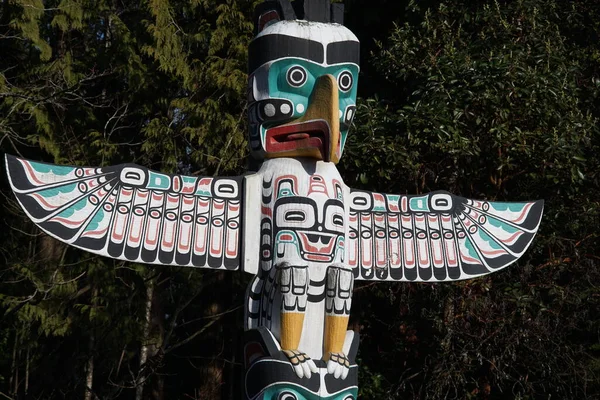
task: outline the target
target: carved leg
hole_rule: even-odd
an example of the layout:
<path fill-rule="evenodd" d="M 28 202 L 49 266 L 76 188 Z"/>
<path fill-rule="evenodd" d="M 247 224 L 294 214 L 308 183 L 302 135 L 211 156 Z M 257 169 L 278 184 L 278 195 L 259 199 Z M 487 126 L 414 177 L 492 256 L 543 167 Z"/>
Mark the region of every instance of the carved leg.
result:
<path fill-rule="evenodd" d="M 317 369 L 314 361 L 304 353 L 298 349 L 302 333 L 308 295 L 308 289 L 309 279 L 307 266 L 293 266 L 286 263 L 276 266 L 277 270 L 277 280 L 282 299 L 281 304 L 280 336 L 282 351 L 290 361 L 296 373 L 300 378 L 305 377 L 310 378 L 312 373 L 316 373 Z"/>
<path fill-rule="evenodd" d="M 327 362 L 327 369 L 329 374 L 333 374 L 335 378 L 340 378 L 345 379 L 348 374 L 350 365 L 347 357 L 342 350 L 347 329 L 351 305 L 351 301 L 353 286 L 353 275 L 351 270 L 336 266 L 330 266 L 327 272 L 326 295 L 326 312 L 324 346 L 324 355 L 323 359 Z"/>

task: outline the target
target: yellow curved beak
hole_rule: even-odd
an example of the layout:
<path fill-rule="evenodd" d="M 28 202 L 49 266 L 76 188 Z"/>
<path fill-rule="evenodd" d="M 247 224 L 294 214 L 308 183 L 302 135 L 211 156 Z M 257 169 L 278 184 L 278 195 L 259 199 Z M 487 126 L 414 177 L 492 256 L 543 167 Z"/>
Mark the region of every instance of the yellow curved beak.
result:
<path fill-rule="evenodd" d="M 286 124 L 268 129 L 266 133 L 266 158 L 287 157 L 306 157 L 318 159 L 338 164 L 340 157 L 340 132 L 339 99 L 337 81 L 330 73 L 319 77 L 315 83 L 313 90 L 309 98 L 308 106 L 303 116 Z"/>

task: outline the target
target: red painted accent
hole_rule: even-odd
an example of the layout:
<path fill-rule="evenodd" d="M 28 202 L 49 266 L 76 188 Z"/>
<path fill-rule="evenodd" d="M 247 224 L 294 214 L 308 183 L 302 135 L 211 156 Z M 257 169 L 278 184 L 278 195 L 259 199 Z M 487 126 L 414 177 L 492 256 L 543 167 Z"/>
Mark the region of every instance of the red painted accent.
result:
<path fill-rule="evenodd" d="M 130 226 L 130 230 L 128 236 L 128 244 L 132 243 L 136 244 L 140 243 L 141 239 L 142 228 L 144 219 L 145 218 L 135 215 L 131 219 Z"/>
<path fill-rule="evenodd" d="M 85 223 L 85 218 L 81 220 L 75 221 L 70 218 L 68 219 L 60 217 L 54 217 L 49 221 L 58 222 L 64 225 L 67 225 L 75 227 L 80 226 L 84 221 Z"/>
<path fill-rule="evenodd" d="M 506 243 L 512 243 L 516 238 L 520 237 L 523 233 L 524 232 L 519 231 L 517 232 L 503 241 Z"/>
<path fill-rule="evenodd" d="M 180 253 L 186 253 L 190 250 L 191 244 L 191 225 L 185 224 L 187 225 L 182 225 L 180 230 L 179 233 L 178 245 L 178 249 Z M 187 237 L 187 244 L 185 245 L 182 243 L 185 239 L 184 235 L 188 236 Z"/>
<path fill-rule="evenodd" d="M 461 259 L 466 262 L 481 264 L 480 260 L 470 257 L 465 254 L 461 253 Z"/>
<path fill-rule="evenodd" d="M 268 12 L 261 15 L 260 15 L 258 23 L 258 32 L 261 32 L 265 27 L 267 23 L 273 21 L 273 20 L 278 21 L 280 20 L 279 16 L 277 12 L 273 10 L 272 10 Z"/>
<path fill-rule="evenodd" d="M 206 191 L 210 193 L 211 191 L 211 186 L 213 178 L 204 178 L 200 179 L 197 185 L 197 190 L 199 190 Z"/>
<path fill-rule="evenodd" d="M 112 237 L 116 242 L 120 243 L 124 238 L 126 226 L 126 222 L 127 216 L 123 214 L 117 213 L 114 220 L 112 233 Z M 119 232 L 116 231 L 117 227 L 120 220 L 121 220 L 125 221 L 121 224 L 121 228 Z"/>
<path fill-rule="evenodd" d="M 408 210 L 408 198 L 404 196 L 403 195 L 401 202 L 401 211 L 403 212 L 407 212 Z"/>
<path fill-rule="evenodd" d="M 350 245 L 354 248 L 354 252 L 349 252 L 350 256 L 348 262 L 351 267 L 357 267 L 358 263 L 358 259 L 357 256 L 359 251 L 358 248 L 358 240 L 356 239 L 350 239 L 351 241 Z"/>
<path fill-rule="evenodd" d="M 220 257 L 222 252 L 223 242 L 223 226 L 211 229 L 211 235 L 210 254 L 214 257 Z"/>
<path fill-rule="evenodd" d="M 381 239 L 376 239 L 375 241 L 376 253 L 376 265 L 379 267 L 385 267 L 386 265 L 386 249 L 387 251 L 386 241 Z"/>
<path fill-rule="evenodd" d="M 457 249 L 456 248 L 455 242 L 452 238 L 452 240 L 446 240 L 445 239 L 446 256 L 449 268 L 450 267 L 454 267 L 458 266 L 458 264 L 456 256 Z"/>
<path fill-rule="evenodd" d="M 284 176 L 279 176 L 275 181 L 274 187 L 276 188 L 277 192 L 279 192 L 279 187 L 281 183 L 281 181 L 286 180 L 292 180 L 293 184 L 292 190 L 295 196 L 297 194 L 296 190 L 298 186 L 297 179 L 298 178 L 294 175 L 282 175 Z"/>
<path fill-rule="evenodd" d="M 298 232 L 298 234 L 302 243 L 303 250 L 307 253 L 318 254 L 326 254 L 332 256 L 334 246 L 336 242 L 336 237 L 332 235 L 326 235 L 317 233 L 307 232 Z M 318 237 L 318 241 L 314 243 L 309 240 L 308 235 Z"/>
<path fill-rule="evenodd" d="M 388 196 L 388 208 L 390 212 L 396 212 L 394 213 L 400 212 L 400 210 L 397 202 L 393 202 Z"/>
<path fill-rule="evenodd" d="M 311 176 L 308 194 L 309 196 L 313 193 L 322 193 L 330 197 L 327 188 L 325 184 L 325 181 L 321 175 L 316 174 Z"/>
<path fill-rule="evenodd" d="M 323 160 L 329 161 L 330 134 L 330 128 L 326 121 L 322 120 L 315 120 L 306 122 L 279 126 L 267 130 L 265 140 L 266 144 L 265 149 L 267 153 L 277 153 L 305 149 L 318 149 L 321 153 Z M 304 135 L 298 135 L 299 133 L 308 134 L 308 138 Z"/>
<path fill-rule="evenodd" d="M 190 183 L 189 181 L 185 181 L 183 182 L 183 186 L 181 192 L 183 194 L 193 194 L 195 190 L 197 178 L 194 178 L 194 182 Z"/>
<path fill-rule="evenodd" d="M 162 244 L 163 250 L 170 250 L 173 248 L 176 237 L 175 236 L 176 224 L 173 222 L 169 221 L 165 221 L 165 224 L 163 228 Z M 167 234 L 168 230 L 171 234 L 171 239 L 167 241 Z"/>
<path fill-rule="evenodd" d="M 318 261 L 327 262 L 331 261 L 332 257 L 313 254 L 307 254 L 305 255 L 306 259 L 313 261 Z"/>
<path fill-rule="evenodd" d="M 236 230 L 228 230 L 227 238 L 226 251 L 226 256 L 229 258 L 233 258 L 237 257 L 238 245 L 237 247 L 238 239 L 238 229 L 234 229 Z M 232 251 L 230 248 L 233 247 Z"/>
<path fill-rule="evenodd" d="M 158 239 L 158 235 L 159 225 L 157 221 L 152 219 L 147 219 L 146 231 L 145 244 L 148 246 L 152 248 L 152 247 L 156 246 Z"/>
<path fill-rule="evenodd" d="M 177 204 L 179 201 L 179 196 L 175 195 L 171 195 L 169 194 L 167 198 L 168 203 L 170 203 Z"/>
<path fill-rule="evenodd" d="M 520 223 L 528 214 L 531 207 L 532 209 L 532 207 L 534 203 L 528 203 L 523 210 L 523 211 L 519 217 L 515 220 L 512 222 L 516 223 Z"/>
<path fill-rule="evenodd" d="M 28 161 L 20 160 L 21 159 L 17 160 L 24 166 L 30 179 L 36 183 L 42 185 L 46 184 L 46 182 L 41 181 L 37 179 L 36 174 L 35 176 L 36 172 L 33 169 Z"/>
<path fill-rule="evenodd" d="M 206 208 L 204 207 L 209 207 L 210 203 L 210 200 L 204 200 L 200 198 L 198 201 L 198 205 L 201 207 Z"/>
<path fill-rule="evenodd" d="M 194 235 L 194 251 L 198 254 L 203 255 L 206 251 L 206 242 L 208 230 L 206 225 L 199 225 Z"/>
<path fill-rule="evenodd" d="M 430 263 L 429 258 L 429 247 L 427 242 L 428 241 L 420 239 L 422 240 L 417 240 L 418 244 L 419 262 L 419 266 L 425 268 L 425 267 L 429 267 Z"/>
<path fill-rule="evenodd" d="M 415 260 L 414 253 L 415 251 L 412 239 L 404 239 L 403 242 L 404 247 L 405 251 L 404 251 L 406 263 L 406 268 L 411 268 L 415 266 Z M 412 250 L 409 254 L 408 250 Z"/>
<path fill-rule="evenodd" d="M 85 232 L 81 235 L 82 237 L 99 235 L 100 234 L 104 235 L 107 231 L 108 229 L 108 227 L 102 230 L 90 231 Z"/>
<path fill-rule="evenodd" d="M 43 204 L 46 208 L 54 210 L 61 206 L 60 204 L 55 206 L 47 202 L 44 197 L 40 195 L 37 193 L 33 193 L 28 195 L 31 196 L 35 198 L 39 203 Z"/>
<path fill-rule="evenodd" d="M 371 268 L 373 263 L 372 256 L 372 249 L 371 244 L 372 246 L 372 240 L 370 239 L 366 239 L 368 240 L 363 240 L 363 251 L 361 252 L 362 258 L 362 267 L 365 268 Z"/>
<path fill-rule="evenodd" d="M 498 250 L 486 251 L 482 249 L 481 248 L 481 252 L 485 255 L 491 257 L 498 256 L 503 254 L 507 254 L 508 253 L 504 250 Z"/>

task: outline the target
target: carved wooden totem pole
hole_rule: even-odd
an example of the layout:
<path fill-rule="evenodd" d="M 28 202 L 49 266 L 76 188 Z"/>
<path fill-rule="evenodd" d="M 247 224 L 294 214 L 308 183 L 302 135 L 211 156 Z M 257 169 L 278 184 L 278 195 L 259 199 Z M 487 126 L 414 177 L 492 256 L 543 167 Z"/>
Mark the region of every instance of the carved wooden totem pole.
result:
<path fill-rule="evenodd" d="M 262 2 L 255 15 L 256 36 L 250 45 L 248 94 L 250 127 L 249 140 L 252 155 L 264 163 L 256 174 L 234 177 L 198 177 L 161 174 L 133 164 L 102 168 L 67 167 L 28 161 L 7 155 L 6 162 L 12 189 L 27 215 L 46 233 L 75 247 L 112 258 L 143 263 L 245 271 L 254 275 L 247 293 L 244 348 L 245 366 L 244 395 L 246 399 L 285 400 L 315 399 L 346 400 L 357 398 L 357 367 L 354 361 L 358 346 L 358 335 L 347 329 L 354 280 L 422 282 L 440 282 L 468 279 L 494 272 L 516 261 L 530 245 L 541 220 L 543 202 L 502 203 L 464 199 L 443 191 L 422 195 L 389 195 L 347 188 L 335 166 L 341 158 L 354 115 L 359 64 L 359 41 L 343 24 L 343 6 L 324 0 L 279 0 Z"/>

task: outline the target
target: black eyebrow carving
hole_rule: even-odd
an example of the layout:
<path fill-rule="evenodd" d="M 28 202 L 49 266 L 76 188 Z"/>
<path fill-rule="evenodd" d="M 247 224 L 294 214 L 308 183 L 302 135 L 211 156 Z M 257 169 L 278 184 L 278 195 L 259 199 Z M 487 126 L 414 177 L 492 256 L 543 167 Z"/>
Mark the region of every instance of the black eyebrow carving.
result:
<path fill-rule="evenodd" d="M 342 63 L 354 63 L 358 65 L 360 64 L 360 43 L 356 41 L 342 41 L 330 43 L 327 47 L 327 64 L 330 65 Z"/>
<path fill-rule="evenodd" d="M 310 60 L 320 64 L 324 63 L 324 47 L 322 43 L 316 41 L 289 36 L 281 34 L 270 34 L 258 38 L 251 42 L 249 49 L 249 72 L 252 73 L 260 66 L 268 62 L 287 57 L 296 57 Z"/>

